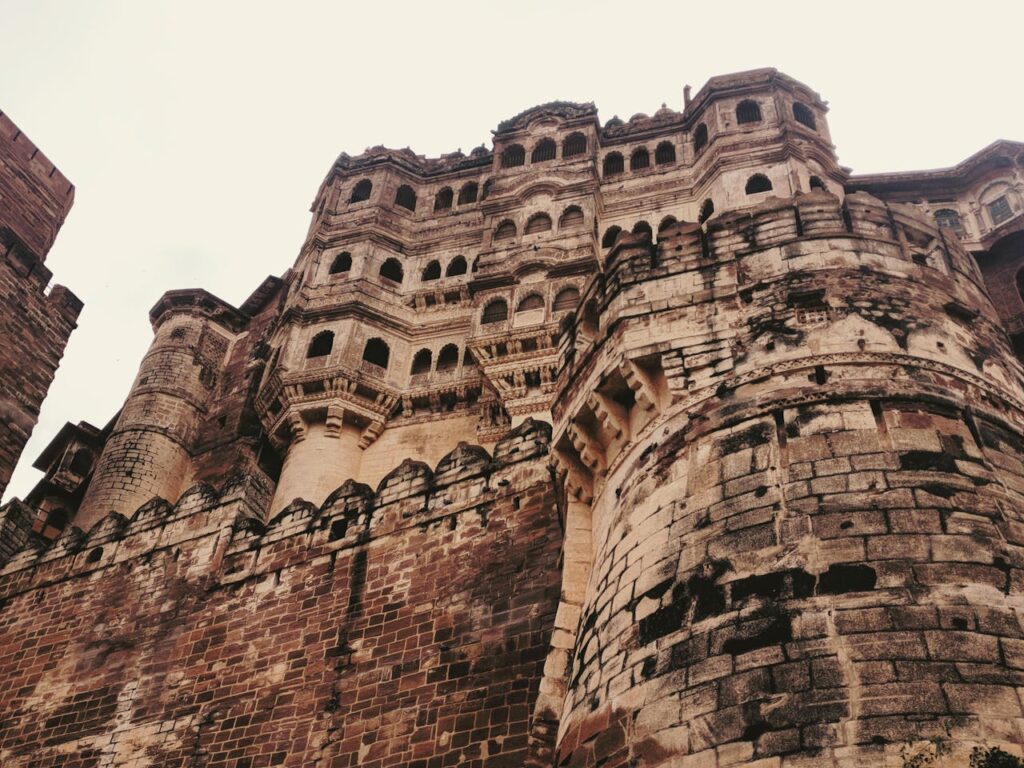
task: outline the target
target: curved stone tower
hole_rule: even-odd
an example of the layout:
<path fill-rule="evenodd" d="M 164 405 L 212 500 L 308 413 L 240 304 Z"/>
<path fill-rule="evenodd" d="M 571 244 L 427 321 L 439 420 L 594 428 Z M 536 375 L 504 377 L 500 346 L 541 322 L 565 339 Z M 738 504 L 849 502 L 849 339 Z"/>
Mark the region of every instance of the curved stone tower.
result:
<path fill-rule="evenodd" d="M 901 765 L 916 741 L 935 738 L 962 766 L 976 743 L 1019 743 L 1022 710 L 1018 692 L 1024 647 L 1019 620 L 1022 554 L 1022 376 L 973 261 L 958 242 L 907 206 L 887 205 L 862 192 L 839 198 L 817 191 L 720 216 L 705 226 L 678 224 L 653 245 L 647 235 L 621 234 L 583 298 L 584 307 L 564 337 L 554 447 L 570 503 L 568 529 L 592 531 L 592 560 L 569 669 L 555 762 L 558 766 Z"/>
<path fill-rule="evenodd" d="M 78 512 L 77 523 L 84 530 L 111 511 L 128 516 L 152 498 L 177 499 L 190 482 L 193 470 L 191 454 L 195 433 L 209 409 L 233 333 L 228 328 L 239 313 L 206 292 L 179 291 L 166 294 L 152 313 L 154 338 L 96 466 Z"/>

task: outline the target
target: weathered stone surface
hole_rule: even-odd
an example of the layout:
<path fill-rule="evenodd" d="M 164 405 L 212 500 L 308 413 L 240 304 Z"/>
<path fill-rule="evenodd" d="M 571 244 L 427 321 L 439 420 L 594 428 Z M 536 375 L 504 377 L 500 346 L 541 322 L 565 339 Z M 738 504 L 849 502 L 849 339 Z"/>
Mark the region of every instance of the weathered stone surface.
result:
<path fill-rule="evenodd" d="M 121 413 L 104 429 L 69 425 L 46 451 L 47 478 L 28 499 L 0 510 L 0 759 L 3 766 L 466 766 L 901 767 L 914 749 L 939 749 L 948 766 L 963 766 L 975 744 L 1021 752 L 1024 634 L 1020 613 L 1024 573 L 1024 373 L 1007 332 L 1024 312 L 1019 293 L 983 282 L 1017 276 L 1024 145 L 1001 141 L 952 170 L 852 178 L 837 162 L 818 94 L 772 69 L 713 78 L 684 108 L 598 124 L 594 105 L 555 102 L 501 123 L 492 147 L 430 159 L 380 146 L 336 161 L 318 193 L 309 235 L 292 270 L 266 281 L 237 309 L 201 290 L 169 291 L 151 311 L 155 337 Z M 962 235 L 930 198 L 960 211 Z"/>

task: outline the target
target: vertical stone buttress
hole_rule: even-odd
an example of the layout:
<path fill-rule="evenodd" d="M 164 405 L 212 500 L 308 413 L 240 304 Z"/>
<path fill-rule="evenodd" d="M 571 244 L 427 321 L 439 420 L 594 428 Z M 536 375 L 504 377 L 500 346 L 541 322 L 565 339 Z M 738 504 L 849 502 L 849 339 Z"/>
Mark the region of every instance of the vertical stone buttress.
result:
<path fill-rule="evenodd" d="M 290 416 L 291 440 L 284 459 L 280 476 L 270 510 L 273 515 L 296 498 L 304 499 L 319 505 L 348 478 L 358 477 L 362 453 L 360 442 L 363 430 L 352 423 L 346 423 L 344 419 L 344 407 L 333 403 L 327 409 L 325 420 L 308 423 L 298 412 Z"/>
<path fill-rule="evenodd" d="M 229 343 L 229 333 L 197 307 L 187 305 L 167 312 L 155 323 L 155 336 L 113 430 L 100 457 L 76 518 L 76 525 L 85 530 L 112 510 L 131 518 L 137 508 L 155 496 L 174 501 L 191 481 L 190 445 L 216 387 L 219 370 Z"/>
<path fill-rule="evenodd" d="M 1021 374 L 971 258 L 958 243 L 908 208 L 884 205 L 870 196 L 815 193 L 720 217 L 704 229 L 681 224 L 663 233 L 656 249 L 645 236 L 621 234 L 602 275 L 582 298 L 600 305 L 600 331 L 592 342 L 579 324 L 564 343 L 561 398 L 556 405 L 555 456 L 569 498 L 589 504 L 593 528 L 592 566 L 568 661 L 555 764 L 561 766 L 811 765 L 897 766 L 917 748 L 950 747 L 950 764 L 965 765 L 972 745 L 1018 744 L 1022 714 L 1018 670 L 1024 667 L 1024 635 L 1018 615 L 1024 560 Z"/>

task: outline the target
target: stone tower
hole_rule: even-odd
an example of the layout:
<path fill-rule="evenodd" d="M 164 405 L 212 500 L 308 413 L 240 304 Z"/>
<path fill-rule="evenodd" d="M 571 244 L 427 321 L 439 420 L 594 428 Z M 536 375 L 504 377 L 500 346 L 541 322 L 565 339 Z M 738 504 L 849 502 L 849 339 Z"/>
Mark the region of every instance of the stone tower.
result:
<path fill-rule="evenodd" d="M 773 69 L 712 78 L 683 108 L 599 124 L 593 104 L 547 103 L 499 124 L 492 147 L 432 159 L 381 147 L 337 159 L 315 198 L 309 234 L 292 269 L 266 281 L 237 309 L 200 290 L 168 292 L 150 313 L 155 335 L 123 410 L 104 428 L 68 425 L 39 461 L 47 476 L 26 500 L 7 507 L 25 522 L 17 546 L 0 549 L 0 759 L 4 766 L 75 765 L 338 766 L 716 766 L 903 766 L 918 755 L 938 766 L 964 766 L 975 746 L 1022 752 L 1024 627 L 1021 623 L 1024 375 L 1018 356 L 1024 145 L 1000 141 L 952 170 L 856 177 L 837 163 L 819 95 Z M 59 456 L 87 449 L 99 457 L 63 485 Z"/>

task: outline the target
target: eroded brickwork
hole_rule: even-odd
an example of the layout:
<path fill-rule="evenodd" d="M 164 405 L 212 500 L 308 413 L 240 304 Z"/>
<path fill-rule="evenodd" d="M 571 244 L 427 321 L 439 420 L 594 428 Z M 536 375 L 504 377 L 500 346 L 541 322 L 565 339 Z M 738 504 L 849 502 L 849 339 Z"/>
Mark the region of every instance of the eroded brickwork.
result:
<path fill-rule="evenodd" d="M 131 521 L 112 514 L 86 537 L 68 534 L 42 556 L 13 561 L 5 574 L 0 617 L 0 675 L 5 693 L 0 706 L 0 762 L 6 766 L 75 765 L 336 766 L 520 765 L 526 753 L 530 722 L 559 593 L 559 531 L 551 478 L 544 465 L 547 428 L 528 424 L 498 445 L 494 459 L 477 447 L 459 448 L 434 470 L 410 461 L 397 469 L 376 490 L 349 482 L 321 509 L 299 502 L 265 525 L 238 510 L 249 489 L 194 487 L 174 507 L 160 502 L 143 507 Z"/>
<path fill-rule="evenodd" d="M 59 285 L 47 290 L 52 275 L 43 262 L 73 202 L 74 188 L 68 181 L 4 114 L 0 112 L 0 299 L 0 455 L 0 496 L 5 489 L 22 451 L 38 419 L 39 409 L 52 381 L 71 332 L 83 305 L 70 291 Z"/>

